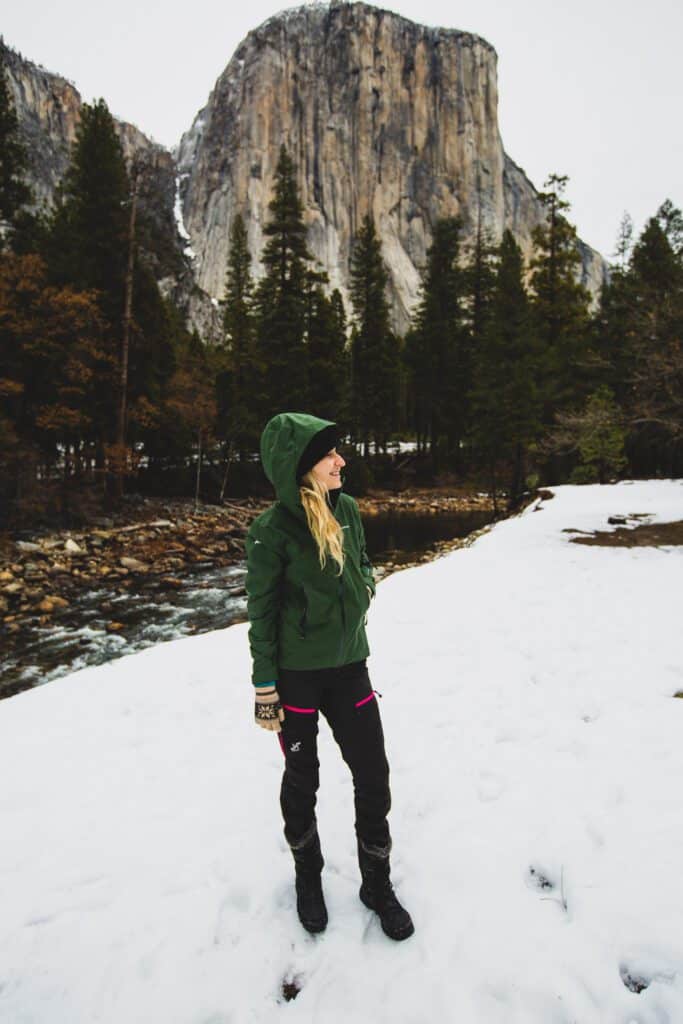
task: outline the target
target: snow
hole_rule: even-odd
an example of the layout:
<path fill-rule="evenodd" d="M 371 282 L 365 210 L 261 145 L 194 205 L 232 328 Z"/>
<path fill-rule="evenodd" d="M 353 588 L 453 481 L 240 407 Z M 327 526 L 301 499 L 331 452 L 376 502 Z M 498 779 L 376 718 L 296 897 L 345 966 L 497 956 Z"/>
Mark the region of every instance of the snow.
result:
<path fill-rule="evenodd" d="M 393 880 L 414 918 L 417 933 L 404 943 L 391 943 L 358 899 L 350 779 L 325 725 L 321 727 L 319 823 L 326 863 L 324 883 L 331 924 L 324 936 L 308 937 L 296 920 L 290 855 L 282 837 L 278 801 L 281 755 L 275 738 L 253 726 L 246 624 L 163 644 L 96 668 L 88 668 L 0 703 L 0 892 L 0 1021 L 4 1024 L 113 1024 L 154 1021 L 170 1024 L 259 1024 L 275 1021 L 481 1024 L 648 1024 L 683 1021 L 683 742 L 683 702 L 671 696 L 683 688 L 680 618 L 682 548 L 609 548 L 575 545 L 566 529 L 606 529 L 609 515 L 647 513 L 651 522 L 683 519 L 683 481 L 650 481 L 604 486 L 553 488 L 554 496 L 497 525 L 471 546 L 383 579 L 369 615 L 370 673 L 380 701 L 392 774 Z M 280 985 L 295 979 L 302 989 L 294 1001 L 283 1003 Z"/>
<path fill-rule="evenodd" d="M 402 453 L 415 452 L 417 449 L 417 442 L 413 441 L 398 441 L 390 440 L 388 443 L 387 448 L 395 452 Z M 375 453 L 378 451 L 378 447 L 375 441 L 368 441 L 368 451 Z M 359 442 L 356 447 L 359 451 L 362 446 Z"/>
<path fill-rule="evenodd" d="M 181 178 L 187 178 L 188 174 L 183 174 L 182 176 L 176 175 L 175 180 L 174 216 L 177 230 L 181 238 L 189 243 L 191 239 L 185 227 L 182 209 L 182 203 L 180 194 Z M 190 259 L 196 259 L 196 255 L 190 243 L 184 247 L 183 252 Z"/>

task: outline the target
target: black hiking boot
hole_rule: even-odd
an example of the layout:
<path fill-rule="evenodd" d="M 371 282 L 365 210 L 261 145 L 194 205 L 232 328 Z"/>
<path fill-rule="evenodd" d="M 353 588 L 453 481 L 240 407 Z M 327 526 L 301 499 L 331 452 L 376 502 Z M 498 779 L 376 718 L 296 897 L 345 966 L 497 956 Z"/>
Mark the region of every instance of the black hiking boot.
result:
<path fill-rule="evenodd" d="M 383 932 L 392 939 L 398 941 L 408 938 L 414 931 L 414 926 L 409 913 L 400 903 L 393 889 L 390 879 L 389 845 L 383 849 L 374 846 L 372 854 L 358 841 L 358 856 L 362 879 L 359 895 L 364 905 L 378 914 Z"/>
<path fill-rule="evenodd" d="M 297 898 L 297 910 L 302 926 L 310 933 L 319 933 L 325 930 L 328 922 L 328 916 L 321 885 L 321 872 L 324 864 L 317 830 L 311 839 L 305 842 L 305 846 L 293 846 L 292 851 L 295 863 L 296 878 L 295 883 Z"/>

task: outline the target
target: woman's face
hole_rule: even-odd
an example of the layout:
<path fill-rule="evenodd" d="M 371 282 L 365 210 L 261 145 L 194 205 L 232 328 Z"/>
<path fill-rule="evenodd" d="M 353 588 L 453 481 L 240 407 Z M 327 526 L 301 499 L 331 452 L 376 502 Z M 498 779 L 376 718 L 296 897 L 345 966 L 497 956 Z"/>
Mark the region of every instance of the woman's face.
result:
<path fill-rule="evenodd" d="M 341 455 L 337 453 L 336 448 L 332 448 L 321 460 L 312 467 L 311 472 L 314 477 L 324 486 L 329 489 L 335 489 L 341 486 L 340 470 L 345 464 L 345 460 Z"/>

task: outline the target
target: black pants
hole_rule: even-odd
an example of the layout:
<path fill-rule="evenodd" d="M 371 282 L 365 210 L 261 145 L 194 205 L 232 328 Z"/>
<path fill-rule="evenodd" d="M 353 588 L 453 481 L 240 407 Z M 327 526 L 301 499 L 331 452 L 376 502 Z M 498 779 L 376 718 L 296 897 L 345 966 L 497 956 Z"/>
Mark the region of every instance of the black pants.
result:
<path fill-rule="evenodd" d="M 389 769 L 384 747 L 384 737 L 376 698 L 365 662 L 361 661 L 339 667 L 316 670 L 280 670 L 277 687 L 285 713 L 280 740 L 285 759 L 280 801 L 285 824 L 285 836 L 291 847 L 302 846 L 315 831 L 315 809 L 319 778 L 317 743 L 319 712 L 326 718 L 353 777 L 357 837 L 366 847 L 386 849 L 391 842 L 386 818 L 390 808 Z"/>

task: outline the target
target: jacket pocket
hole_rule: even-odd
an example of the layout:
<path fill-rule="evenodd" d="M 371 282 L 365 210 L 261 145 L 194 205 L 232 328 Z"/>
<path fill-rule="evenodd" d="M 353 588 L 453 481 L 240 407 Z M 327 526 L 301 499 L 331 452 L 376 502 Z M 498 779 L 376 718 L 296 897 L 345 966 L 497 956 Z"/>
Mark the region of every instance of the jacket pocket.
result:
<path fill-rule="evenodd" d="M 355 586 L 356 590 L 359 595 L 361 613 L 365 614 L 369 608 L 371 601 L 371 594 L 365 579 L 360 569 L 358 569 L 354 574 Z"/>
<path fill-rule="evenodd" d="M 350 563 L 346 581 L 347 587 L 346 591 L 348 599 L 347 604 L 347 618 L 348 628 L 352 636 L 357 637 L 366 624 L 370 600 L 370 596 L 361 573 L 357 565 Z"/>

